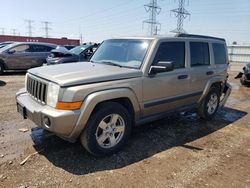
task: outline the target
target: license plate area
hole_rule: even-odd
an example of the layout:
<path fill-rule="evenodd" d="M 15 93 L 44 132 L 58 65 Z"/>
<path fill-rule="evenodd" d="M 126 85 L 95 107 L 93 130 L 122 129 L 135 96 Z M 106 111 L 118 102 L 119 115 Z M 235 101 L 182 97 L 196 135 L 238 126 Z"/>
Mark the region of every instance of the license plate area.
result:
<path fill-rule="evenodd" d="M 22 104 L 17 103 L 17 112 L 19 112 L 25 120 L 26 118 L 27 120 L 27 113 L 26 108 L 21 105 Z"/>

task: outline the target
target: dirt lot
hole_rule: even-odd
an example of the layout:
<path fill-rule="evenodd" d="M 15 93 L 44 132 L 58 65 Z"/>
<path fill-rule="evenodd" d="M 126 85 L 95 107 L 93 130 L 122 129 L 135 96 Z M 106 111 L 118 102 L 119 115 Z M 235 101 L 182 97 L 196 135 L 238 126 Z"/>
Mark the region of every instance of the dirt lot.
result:
<path fill-rule="evenodd" d="M 134 130 L 128 145 L 120 152 L 110 157 L 104 158 L 96 158 L 88 154 L 79 143 L 72 144 L 52 135 L 48 135 L 28 120 L 23 120 L 16 111 L 15 100 L 15 92 L 24 85 L 24 74 L 11 74 L 0 76 L 0 187 L 238 187 L 250 187 L 250 88 L 239 86 L 239 80 L 232 79 L 236 72 L 230 72 L 230 81 L 233 86 L 233 91 L 227 103 L 226 108 L 220 110 L 214 120 L 206 122 L 198 118 L 195 112 L 188 112 L 175 115 L 156 122 L 138 127 Z M 36 151 L 40 153 L 32 155 L 23 166 L 19 164 L 28 156 Z M 28 132 L 20 132 L 19 128 L 27 128 Z"/>

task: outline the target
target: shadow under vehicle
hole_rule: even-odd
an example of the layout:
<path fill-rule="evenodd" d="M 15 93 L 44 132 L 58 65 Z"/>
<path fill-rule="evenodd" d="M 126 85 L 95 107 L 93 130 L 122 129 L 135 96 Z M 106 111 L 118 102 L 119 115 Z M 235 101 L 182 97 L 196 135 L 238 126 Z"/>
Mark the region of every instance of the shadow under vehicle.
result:
<path fill-rule="evenodd" d="M 102 171 L 119 169 L 151 157 L 156 154 L 169 150 L 174 147 L 182 147 L 197 152 L 208 149 L 205 147 L 195 147 L 188 143 L 207 136 L 215 132 L 228 126 L 247 115 L 247 112 L 225 107 L 227 108 L 220 109 L 214 119 L 208 122 L 203 120 L 193 111 L 187 111 L 179 113 L 175 113 L 160 120 L 137 127 L 133 130 L 131 139 L 123 150 L 111 156 L 102 158 L 92 156 L 82 149 L 80 142 L 74 143 L 74 144 L 61 139 L 55 135 L 53 135 L 40 128 L 32 128 L 31 136 L 34 143 L 34 147 L 42 155 L 48 159 L 54 166 L 61 168 L 70 173 L 77 175 L 82 175 Z"/>

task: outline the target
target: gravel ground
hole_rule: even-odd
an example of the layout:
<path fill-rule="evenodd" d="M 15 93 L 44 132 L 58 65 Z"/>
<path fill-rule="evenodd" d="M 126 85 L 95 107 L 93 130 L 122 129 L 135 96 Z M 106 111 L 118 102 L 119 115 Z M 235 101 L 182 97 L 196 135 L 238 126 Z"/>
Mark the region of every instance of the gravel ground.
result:
<path fill-rule="evenodd" d="M 250 114 L 250 88 L 240 86 L 239 81 L 232 79 L 238 72 L 230 72 L 230 81 L 233 86 L 233 91 L 225 107 L 219 111 L 214 119 L 208 122 L 201 120 L 194 111 L 184 112 L 152 123 L 137 127 L 133 132 L 130 141 L 124 149 L 111 157 L 97 158 L 90 155 L 82 148 L 79 142 L 73 144 L 65 141 L 53 135 L 46 133 L 39 129 L 29 120 L 23 120 L 16 111 L 15 100 L 15 92 L 24 86 L 24 74 L 6 74 L 0 77 L 0 177 L 0 187 L 117 187 L 217 187 L 250 187 Z M 25 164 L 19 165 L 29 154 L 32 154 Z M 20 128 L 28 129 L 28 132 L 20 132 Z"/>

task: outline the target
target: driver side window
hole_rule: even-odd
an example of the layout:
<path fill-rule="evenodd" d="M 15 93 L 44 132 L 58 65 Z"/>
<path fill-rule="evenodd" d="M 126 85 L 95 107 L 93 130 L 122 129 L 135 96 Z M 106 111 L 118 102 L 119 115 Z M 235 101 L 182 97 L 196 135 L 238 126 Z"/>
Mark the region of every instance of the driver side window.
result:
<path fill-rule="evenodd" d="M 168 61 L 173 62 L 174 66 L 175 69 L 180 68 L 184 68 L 185 66 L 185 42 L 162 42 L 159 47 L 156 54 L 154 59 L 152 65 L 156 65 L 157 63 L 161 61 L 165 62 Z"/>
<path fill-rule="evenodd" d="M 20 53 L 25 52 L 29 52 L 30 50 L 30 46 L 28 45 L 21 45 L 17 46 L 9 50 L 11 52 Z"/>

